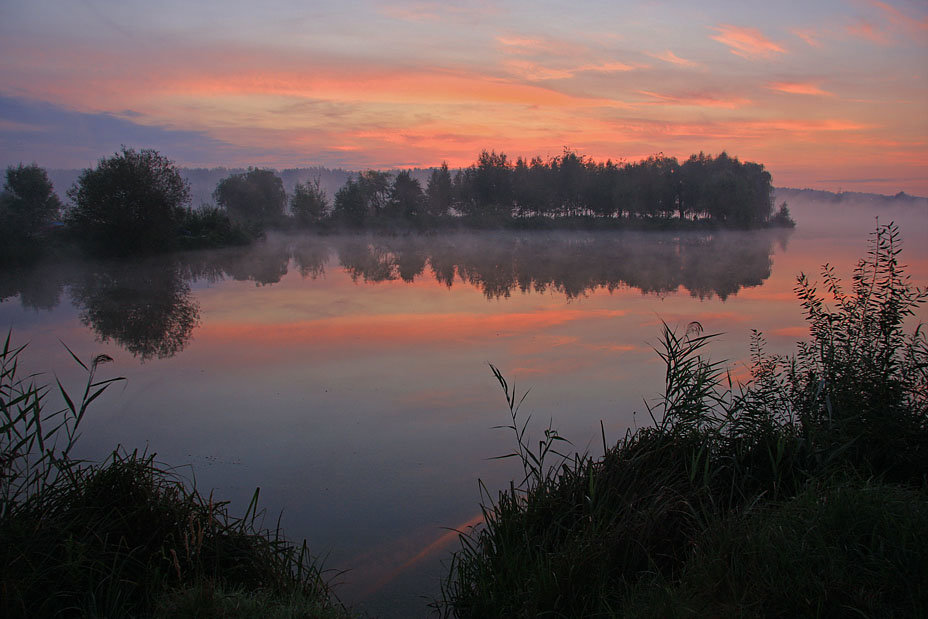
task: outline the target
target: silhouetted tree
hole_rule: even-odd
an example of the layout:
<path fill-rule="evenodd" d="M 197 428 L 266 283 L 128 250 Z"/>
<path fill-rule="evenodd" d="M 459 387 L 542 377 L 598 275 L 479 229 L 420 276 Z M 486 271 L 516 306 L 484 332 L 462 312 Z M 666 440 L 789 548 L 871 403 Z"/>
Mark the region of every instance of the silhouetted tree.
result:
<path fill-rule="evenodd" d="M 471 168 L 472 172 L 470 177 L 472 181 L 478 210 L 477 214 L 495 215 L 507 217 L 511 215 L 513 203 L 511 168 L 508 158 L 504 153 L 496 154 L 494 150 L 489 152 L 485 150 L 480 153 L 477 164 Z"/>
<path fill-rule="evenodd" d="M 85 169 L 67 193 L 74 205 L 68 214 L 68 223 L 90 249 L 97 252 L 121 255 L 167 250 L 174 247 L 182 208 L 189 200 L 189 187 L 171 161 L 150 148 L 140 151 L 124 148 L 110 158 L 101 159 L 95 169 Z"/>
<path fill-rule="evenodd" d="M 328 209 L 328 199 L 320 186 L 320 182 L 318 178 L 310 182 L 297 184 L 290 199 L 290 208 L 296 222 L 302 226 L 318 225 L 325 217 Z"/>
<path fill-rule="evenodd" d="M 7 167 L 3 192 L 4 224 L 10 226 L 23 236 L 34 236 L 44 227 L 59 218 L 61 204 L 44 169 L 35 164 L 26 166 L 20 164 L 16 167 Z"/>
<path fill-rule="evenodd" d="M 587 179 L 586 159 L 565 147 L 562 156 L 552 159 L 550 166 L 557 180 L 557 200 L 558 208 L 567 215 L 577 215 L 585 205 L 583 201 L 583 196 Z"/>
<path fill-rule="evenodd" d="M 374 216 L 382 214 L 388 205 L 390 197 L 390 185 L 391 174 L 382 171 L 368 170 L 359 174 L 357 182 L 364 197 L 364 200 L 369 213 Z"/>
<path fill-rule="evenodd" d="M 368 206 L 364 191 L 359 183 L 353 179 L 349 179 L 343 187 L 336 192 L 333 210 L 333 216 L 338 222 L 352 226 L 359 227 L 363 225 L 368 215 Z"/>
<path fill-rule="evenodd" d="M 61 204 L 54 192 L 45 170 L 34 164 L 26 166 L 20 164 L 16 167 L 9 166 L 6 170 L 5 182 L 0 197 L 0 262 L 7 262 L 22 258 L 29 258 L 38 253 L 38 238 L 43 230 L 58 218 Z"/>
<path fill-rule="evenodd" d="M 390 193 L 388 210 L 396 216 L 401 217 L 409 221 L 420 221 L 425 205 L 425 196 L 417 179 L 413 178 L 407 170 L 397 174 Z"/>
<path fill-rule="evenodd" d="M 427 185 L 426 193 L 427 197 L 427 209 L 429 214 L 436 217 L 444 216 L 448 213 L 452 204 L 452 179 L 446 162 L 443 162 L 440 168 L 433 169 Z"/>
<path fill-rule="evenodd" d="M 281 178 L 271 169 L 249 168 L 246 172 L 231 175 L 220 181 L 214 192 L 213 197 L 220 206 L 224 207 L 233 219 L 255 227 L 261 227 L 278 223 L 282 220 L 287 199 Z"/>

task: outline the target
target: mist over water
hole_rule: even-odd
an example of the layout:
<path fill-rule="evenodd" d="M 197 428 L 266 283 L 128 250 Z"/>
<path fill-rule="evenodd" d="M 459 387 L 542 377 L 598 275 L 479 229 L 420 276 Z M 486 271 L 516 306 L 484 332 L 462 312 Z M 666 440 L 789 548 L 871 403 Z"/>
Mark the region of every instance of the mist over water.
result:
<path fill-rule="evenodd" d="M 100 458 L 115 446 L 148 449 L 187 475 L 243 511 L 257 486 L 271 523 L 283 509 L 282 526 L 291 537 L 302 538 L 335 569 L 348 569 L 339 592 L 345 601 L 382 616 L 426 615 L 421 595 L 436 595 L 442 562 L 456 543 L 443 527 L 464 527 L 478 515 L 478 477 L 493 491 L 517 475 L 515 462 L 489 459 L 512 450 L 508 434 L 491 428 L 506 421 L 503 399 L 486 364 L 491 361 L 521 390 L 532 388 L 524 407 L 534 414 L 536 435 L 549 421 L 580 450 L 599 451 L 600 419 L 613 442 L 628 428 L 649 423 L 642 400 L 659 392 L 663 369 L 653 349 L 662 321 L 683 325 L 698 319 L 707 331 L 725 333 L 711 346 L 712 357 L 730 359 L 737 378 L 752 327 L 765 332 L 771 352 L 789 352 L 806 329 L 792 289 L 799 271 L 815 277 L 826 260 L 848 276 L 876 223 L 898 222 L 904 242 L 903 258 L 916 285 L 928 283 L 928 205 L 925 200 L 828 200 L 792 193 L 783 196 L 798 224 L 794 231 L 675 233 L 473 233 L 397 236 L 273 236 L 251 247 L 159 257 L 137 262 L 51 264 L 0 273 L 0 321 L 12 327 L 14 340 L 30 343 L 24 358 L 30 369 L 53 371 L 67 386 L 81 383 L 81 375 L 59 339 L 84 358 L 102 351 L 116 358 L 105 372 L 129 378 L 121 389 L 112 389 L 92 410 L 79 445 L 82 456 Z"/>

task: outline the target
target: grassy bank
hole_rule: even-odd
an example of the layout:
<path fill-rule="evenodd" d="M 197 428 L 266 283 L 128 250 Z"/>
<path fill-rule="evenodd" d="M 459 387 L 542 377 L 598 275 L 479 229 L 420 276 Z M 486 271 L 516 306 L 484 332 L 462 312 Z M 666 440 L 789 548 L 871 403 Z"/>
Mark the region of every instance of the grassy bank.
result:
<path fill-rule="evenodd" d="M 0 617 L 72 616 L 77 617 L 339 617 L 347 614 L 333 595 L 318 564 L 305 547 L 291 544 L 276 530 L 263 528 L 257 490 L 243 518 L 231 516 L 226 503 L 203 495 L 156 461 L 153 454 L 117 451 L 100 464 L 76 460 L 70 455 L 89 405 L 119 378 L 99 380 L 96 371 L 110 358 L 100 355 L 87 365 L 74 357 L 88 372 L 88 380 L 79 398 L 56 384 L 66 407 L 49 413 L 46 403 L 51 390 L 34 375 L 25 375 L 20 365 L 23 348 L 13 347 L 9 334 L 0 353 L 0 608 Z"/>
<path fill-rule="evenodd" d="M 907 335 L 904 324 L 926 297 L 926 291 L 912 286 L 899 261 L 900 241 L 896 228 L 879 227 L 846 292 L 828 265 L 822 270 L 826 298 L 803 275 L 795 288 L 808 320 L 812 339 L 788 357 L 765 354 L 763 336 L 754 334 L 750 381 L 735 385 L 724 364 L 707 358 L 711 338 L 694 322 L 681 334 L 666 326 L 658 350 L 666 365 L 664 395 L 648 409 L 654 423 L 609 447 L 603 437 L 604 457 L 565 454 L 566 442 L 550 427 L 539 442 L 528 440 L 528 423 L 519 412 L 522 399 L 494 367 L 507 402 L 518 449 L 510 455 L 522 460 L 524 480 L 483 501 L 484 525 L 462 535 L 438 606 L 446 613 L 464 617 L 605 616 L 925 616 L 928 612 L 928 541 L 920 533 L 928 524 L 928 343 L 920 326 Z"/>

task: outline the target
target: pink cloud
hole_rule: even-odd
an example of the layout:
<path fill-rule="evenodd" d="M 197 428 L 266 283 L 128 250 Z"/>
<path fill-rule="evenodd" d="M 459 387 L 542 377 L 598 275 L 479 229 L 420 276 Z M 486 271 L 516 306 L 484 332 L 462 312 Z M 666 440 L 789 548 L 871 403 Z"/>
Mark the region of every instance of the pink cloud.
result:
<path fill-rule="evenodd" d="M 822 42 L 818 38 L 818 33 L 807 29 L 795 29 L 790 32 L 796 36 L 803 40 L 807 45 L 818 48 L 823 46 Z"/>
<path fill-rule="evenodd" d="M 548 54 L 560 57 L 575 57 L 589 53 L 586 48 L 562 41 L 546 38 L 527 37 L 520 35 L 502 35 L 495 38 L 503 52 L 510 54 L 521 55 Z"/>
<path fill-rule="evenodd" d="M 786 53 L 786 49 L 765 37 L 758 29 L 740 27 L 723 24 L 713 29 L 719 33 L 709 37 L 729 47 L 732 53 L 747 59 L 758 58 L 768 58 L 779 53 Z"/>
<path fill-rule="evenodd" d="M 879 45 L 885 45 L 889 43 L 889 39 L 885 33 L 881 31 L 867 20 L 861 19 L 856 22 L 847 26 L 847 30 L 851 35 L 868 40 Z"/>
<path fill-rule="evenodd" d="M 656 101 L 646 102 L 651 105 L 669 105 L 703 107 L 730 109 L 734 109 L 752 104 L 750 100 L 740 97 L 727 98 L 701 93 L 688 93 L 680 95 L 675 95 L 665 94 L 649 91 L 639 91 L 639 93 L 656 99 Z"/>
<path fill-rule="evenodd" d="M 766 85 L 769 89 L 791 94 L 823 96 L 834 96 L 832 93 L 822 90 L 818 85 L 810 83 L 796 82 L 777 82 Z"/>
<path fill-rule="evenodd" d="M 423 1 L 425 2 L 401 2 L 387 5 L 380 9 L 380 13 L 395 19 L 412 22 L 438 22 L 448 20 L 464 20 L 469 21 L 495 13 L 497 9 L 484 2 L 474 3 L 466 6 L 440 2 Z"/>
<path fill-rule="evenodd" d="M 928 17 L 917 19 L 911 17 L 903 13 L 896 8 L 884 2 L 876 0 L 871 0 L 870 4 L 880 9 L 891 22 L 909 31 L 917 36 L 923 37 L 925 32 L 928 31 Z"/>
<path fill-rule="evenodd" d="M 699 66 L 699 63 L 680 57 L 675 54 L 670 50 L 667 50 L 660 54 L 652 53 L 647 54 L 654 58 L 673 64 L 681 66 L 694 67 Z"/>

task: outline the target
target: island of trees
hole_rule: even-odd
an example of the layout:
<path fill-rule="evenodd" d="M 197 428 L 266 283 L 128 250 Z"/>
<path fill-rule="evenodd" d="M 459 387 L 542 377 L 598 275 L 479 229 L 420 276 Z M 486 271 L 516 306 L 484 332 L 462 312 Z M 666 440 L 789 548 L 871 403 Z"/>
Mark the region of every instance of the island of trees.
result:
<path fill-rule="evenodd" d="M 191 208 L 191 192 L 178 167 L 153 149 L 124 149 L 99 161 L 97 167 L 84 170 L 66 194 L 71 204 L 64 209 L 44 169 L 34 164 L 8 168 L 0 205 L 0 233 L 5 259 L 31 255 L 54 234 L 65 237 L 98 254 L 123 255 L 247 243 L 268 228 L 331 230 L 347 229 L 418 230 L 441 228 L 635 228 L 702 227 L 752 228 L 792 224 L 785 202 L 774 214 L 771 177 L 762 164 L 741 161 L 723 152 L 716 156 L 699 153 L 682 162 L 659 154 L 637 162 L 599 162 L 567 149 L 556 157 L 511 160 L 505 153 L 483 151 L 473 165 L 452 172 L 447 165 L 432 169 L 425 185 L 408 170 L 394 173 L 369 169 L 351 176 L 330 200 L 317 179 L 297 184 L 289 195 L 275 170 L 254 168 L 222 178 L 212 195 L 214 203 Z"/>

